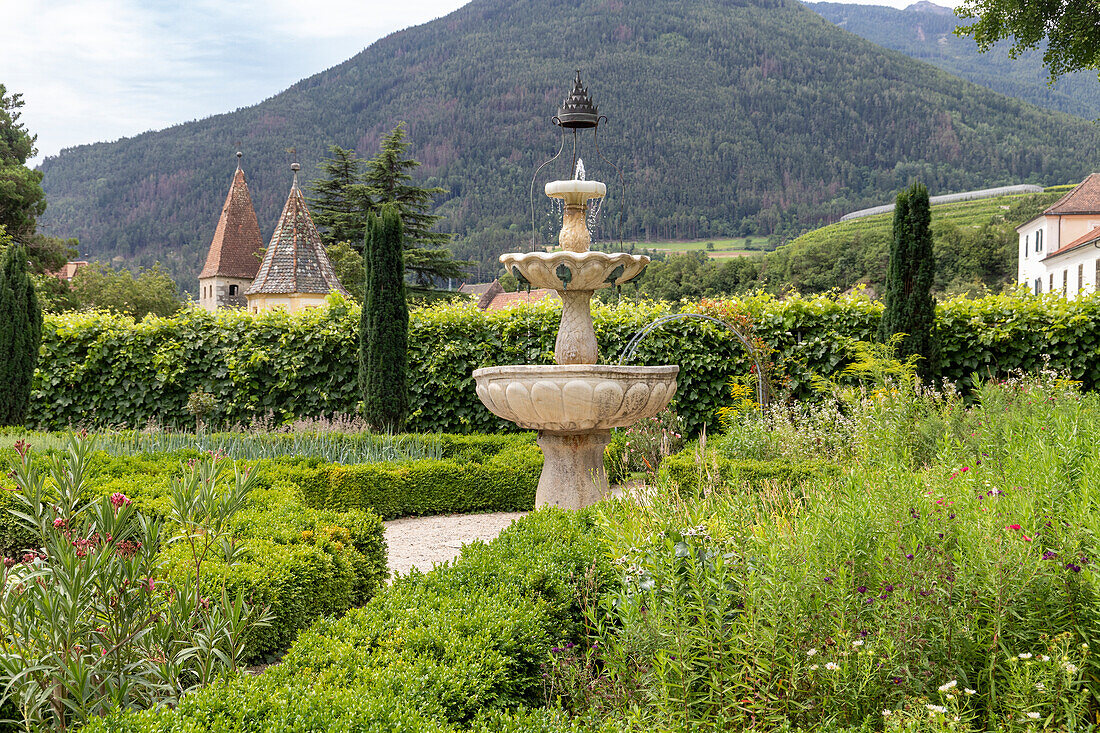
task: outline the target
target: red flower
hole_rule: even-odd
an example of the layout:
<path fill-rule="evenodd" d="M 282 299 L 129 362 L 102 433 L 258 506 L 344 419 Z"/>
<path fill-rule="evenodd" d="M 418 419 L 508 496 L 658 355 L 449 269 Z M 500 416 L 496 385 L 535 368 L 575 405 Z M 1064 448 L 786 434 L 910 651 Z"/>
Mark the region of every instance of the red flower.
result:
<path fill-rule="evenodd" d="M 1021 531 L 1021 526 L 1018 524 L 1014 524 L 1006 526 L 1006 529 L 1017 531 Z"/>

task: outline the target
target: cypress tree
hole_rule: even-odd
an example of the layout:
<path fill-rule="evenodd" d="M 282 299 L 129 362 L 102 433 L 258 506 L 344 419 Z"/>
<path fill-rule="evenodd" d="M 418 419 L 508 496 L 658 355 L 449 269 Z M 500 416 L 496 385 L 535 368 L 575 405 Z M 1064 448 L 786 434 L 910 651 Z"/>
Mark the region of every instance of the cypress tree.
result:
<path fill-rule="evenodd" d="M 29 407 L 31 387 L 41 341 L 42 315 L 32 283 L 26 271 L 27 255 L 23 245 L 7 246 L 0 268 L 0 386 L 0 425 L 23 425 Z"/>
<path fill-rule="evenodd" d="M 918 363 L 918 373 L 926 380 L 934 377 L 938 363 L 938 350 L 934 330 L 935 306 L 931 291 L 933 285 L 935 264 L 930 223 L 930 206 L 928 192 L 923 184 L 916 183 L 898 195 L 893 220 L 893 234 L 885 294 L 885 308 L 879 330 L 880 340 L 887 341 L 896 334 L 904 334 L 898 345 L 898 357 L 905 358 L 914 355 L 921 357 Z"/>
<path fill-rule="evenodd" d="M 407 376 L 407 349 L 409 316 L 406 300 L 403 251 L 404 233 L 399 209 L 391 205 L 383 205 L 378 215 L 371 214 L 367 221 L 364 251 L 366 277 L 360 334 L 359 384 L 362 393 L 364 417 L 372 429 L 398 433 L 403 427 L 408 411 Z"/>

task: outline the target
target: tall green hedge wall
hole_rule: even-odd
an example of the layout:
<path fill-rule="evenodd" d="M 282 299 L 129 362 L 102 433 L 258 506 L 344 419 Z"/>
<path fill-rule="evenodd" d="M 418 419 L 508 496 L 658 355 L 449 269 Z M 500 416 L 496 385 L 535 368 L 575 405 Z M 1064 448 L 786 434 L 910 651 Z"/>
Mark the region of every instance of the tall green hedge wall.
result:
<path fill-rule="evenodd" d="M 192 308 L 170 319 L 148 318 L 138 323 L 126 317 L 101 313 L 72 313 L 46 317 L 30 415 L 31 425 L 54 429 L 74 425 L 141 426 L 150 421 L 181 428 L 194 422 L 185 409 L 189 393 L 201 388 L 217 396 L 214 424 L 245 423 L 270 413 L 277 419 L 356 412 L 357 307 L 335 299 L 329 307 L 293 316 L 281 312 L 253 315 L 239 310 L 211 314 Z M 484 365 L 551 363 L 561 304 L 540 303 L 492 313 L 479 312 L 472 304 L 443 304 L 412 311 L 409 338 L 410 405 L 409 430 L 459 432 L 512 429 L 481 406 L 476 396 L 471 372 Z M 937 306 L 941 374 L 966 386 L 974 375 L 995 376 L 1017 369 L 1036 370 L 1046 357 L 1091 389 L 1100 383 L 1100 297 L 1092 296 L 1070 302 L 1056 296 L 997 295 L 975 300 L 953 300 Z M 682 307 L 706 313 L 732 308 L 751 315 L 758 335 L 775 349 L 774 358 L 782 362 L 797 396 L 810 396 L 809 374 L 831 374 L 848 361 L 845 339 L 873 340 L 883 308 L 863 296 L 774 298 L 762 295 L 722 304 L 702 303 Z M 643 342 L 634 364 L 677 363 L 681 369 L 675 406 L 692 432 L 710 421 L 727 398 L 726 380 L 749 369 L 740 341 L 717 325 L 698 321 L 675 321 L 660 328 Z M 674 307 L 663 303 L 624 303 L 618 306 L 595 306 L 594 317 L 603 362 L 616 363 L 630 336 Z"/>

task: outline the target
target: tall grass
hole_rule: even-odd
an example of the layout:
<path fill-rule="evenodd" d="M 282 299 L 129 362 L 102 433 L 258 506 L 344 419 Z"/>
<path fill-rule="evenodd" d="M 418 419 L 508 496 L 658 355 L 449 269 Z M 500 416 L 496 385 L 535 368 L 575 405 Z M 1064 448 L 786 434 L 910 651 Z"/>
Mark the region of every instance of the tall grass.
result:
<path fill-rule="evenodd" d="M 683 497 L 675 486 L 663 486 L 643 499 L 629 498 L 605 506 L 599 517 L 611 557 L 621 568 L 621 581 L 587 605 L 591 639 L 552 661 L 553 669 L 588 669 L 589 677 L 560 692 L 564 704 L 585 715 L 623 719 L 625 727 L 640 730 L 713 730 L 757 727 L 992 730 L 1083 729 L 1096 713 L 1100 666 L 1091 654 L 1100 642 L 1100 599 L 1093 573 L 1100 532 L 1100 399 L 1050 375 L 981 386 L 976 402 L 968 407 L 951 391 L 886 390 L 811 412 L 775 412 L 762 419 L 747 419 L 707 447 L 738 457 L 833 458 L 845 466 L 841 478 L 814 478 L 800 485 L 708 485 L 699 496 Z"/>

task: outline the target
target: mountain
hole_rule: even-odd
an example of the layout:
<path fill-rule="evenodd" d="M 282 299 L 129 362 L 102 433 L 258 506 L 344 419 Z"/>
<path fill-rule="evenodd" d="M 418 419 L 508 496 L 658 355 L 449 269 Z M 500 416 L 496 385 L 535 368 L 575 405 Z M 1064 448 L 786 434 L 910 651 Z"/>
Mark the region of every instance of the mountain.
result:
<path fill-rule="evenodd" d="M 1048 84 L 1048 74 L 1044 67 L 1040 50 L 1026 52 L 1017 59 L 1011 59 L 1008 53 L 1009 45 L 1003 43 L 986 53 L 980 53 L 973 39 L 953 35 L 957 25 L 967 25 L 973 21 L 957 18 L 951 9 L 923 0 L 902 10 L 882 6 L 819 2 L 806 4 L 809 8 L 846 30 L 881 46 L 901 52 L 911 57 L 934 65 L 964 79 L 1045 108 L 1093 119 L 1100 118 L 1100 83 L 1095 72 L 1079 72 L 1061 77 L 1052 89 Z"/>
<path fill-rule="evenodd" d="M 422 183 L 449 188 L 437 207 L 447 229 L 460 237 L 455 249 L 494 268 L 495 255 L 530 241 L 529 187 L 535 167 L 555 153 L 562 139 L 550 119 L 569 90 L 574 69 L 580 69 L 607 122 L 600 127 L 600 152 L 621 167 L 629 184 L 624 196 L 613 171 L 589 147 L 582 150 L 590 177 L 610 184 L 600 235 L 612 236 L 625 200 L 625 237 L 694 238 L 758 232 L 793 232 L 885 200 L 913 179 L 923 180 L 934 194 L 1019 182 L 1054 183 L 1079 180 L 1100 161 L 1100 130 L 1081 119 L 1045 111 L 978 86 L 843 31 L 794 0 L 476 0 L 444 18 L 383 38 L 353 58 L 252 107 L 123 140 L 68 149 L 42 163 L 49 206 L 41 224 L 50 234 L 80 237 L 83 251 L 137 265 L 159 260 L 186 286 L 198 273 L 234 170 L 238 140 L 262 232 L 268 236 L 290 185 L 287 148 L 296 147 L 306 175 L 333 142 L 371 156 L 384 133 L 405 120 Z M 550 203 L 536 191 L 542 235 L 549 238 Z M 571 175 L 568 161 L 543 169 L 540 181 Z"/>

